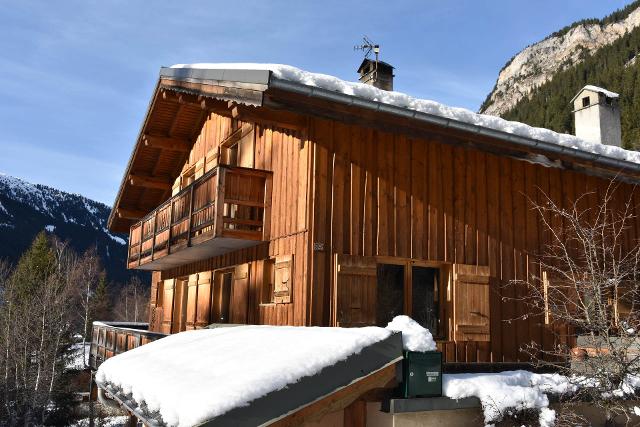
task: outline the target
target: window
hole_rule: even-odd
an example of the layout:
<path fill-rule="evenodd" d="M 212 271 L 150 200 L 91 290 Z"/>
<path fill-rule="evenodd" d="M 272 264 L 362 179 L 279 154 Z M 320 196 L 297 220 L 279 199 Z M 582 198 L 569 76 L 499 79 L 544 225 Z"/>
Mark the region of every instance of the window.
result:
<path fill-rule="evenodd" d="M 588 107 L 590 104 L 590 98 L 587 96 L 582 98 L 582 107 Z"/>
<path fill-rule="evenodd" d="M 228 165 L 245 167 L 250 168 L 254 168 L 255 135 L 254 126 L 248 123 L 241 124 L 235 120 L 232 124 L 234 131 L 222 142 L 221 151 L 223 162 Z"/>

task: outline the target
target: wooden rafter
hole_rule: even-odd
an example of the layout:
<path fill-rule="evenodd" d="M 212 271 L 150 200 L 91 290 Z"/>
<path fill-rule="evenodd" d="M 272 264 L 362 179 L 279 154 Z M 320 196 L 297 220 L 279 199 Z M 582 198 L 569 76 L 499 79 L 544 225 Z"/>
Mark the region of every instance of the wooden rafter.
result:
<path fill-rule="evenodd" d="M 132 174 L 130 174 L 129 179 L 130 185 L 134 186 L 157 189 L 166 190 L 171 188 L 172 184 L 169 180 L 165 179 L 147 176 Z"/>
<path fill-rule="evenodd" d="M 230 107 L 233 118 L 247 122 L 255 122 L 260 124 L 298 131 L 305 129 L 307 125 L 306 117 L 286 111 L 278 111 L 261 109 L 230 103 Z"/>
<path fill-rule="evenodd" d="M 129 209 L 118 207 L 117 210 L 118 217 L 124 219 L 137 220 L 145 216 L 148 212 L 146 211 L 135 209 Z"/>
<path fill-rule="evenodd" d="M 145 134 L 143 138 L 144 145 L 151 148 L 156 148 L 169 150 L 181 152 L 189 152 L 191 148 L 191 144 L 187 140 L 176 138 L 169 137 L 165 136 L 153 135 Z"/>

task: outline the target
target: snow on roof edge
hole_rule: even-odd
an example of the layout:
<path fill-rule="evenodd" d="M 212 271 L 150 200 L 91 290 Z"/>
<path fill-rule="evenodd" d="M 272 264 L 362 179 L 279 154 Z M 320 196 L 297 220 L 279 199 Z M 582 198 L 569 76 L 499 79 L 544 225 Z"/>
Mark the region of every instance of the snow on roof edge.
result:
<path fill-rule="evenodd" d="M 581 91 L 584 90 L 590 90 L 596 92 L 601 93 L 610 98 L 618 98 L 619 94 L 615 92 L 606 89 L 593 85 L 587 85 L 583 87 Z"/>
<path fill-rule="evenodd" d="M 537 128 L 518 122 L 508 121 L 499 117 L 476 113 L 464 108 L 448 106 L 431 100 L 416 98 L 402 92 L 385 91 L 370 85 L 342 80 L 334 76 L 309 72 L 286 64 L 252 63 L 196 63 L 192 64 L 175 64 L 169 68 L 248 70 L 270 70 L 276 78 L 281 79 L 382 103 L 458 121 L 562 146 L 593 154 L 640 164 L 640 152 L 632 151 L 618 147 L 588 142 L 573 135 L 558 133 L 545 128 Z M 593 86 L 603 93 L 615 93 Z"/>

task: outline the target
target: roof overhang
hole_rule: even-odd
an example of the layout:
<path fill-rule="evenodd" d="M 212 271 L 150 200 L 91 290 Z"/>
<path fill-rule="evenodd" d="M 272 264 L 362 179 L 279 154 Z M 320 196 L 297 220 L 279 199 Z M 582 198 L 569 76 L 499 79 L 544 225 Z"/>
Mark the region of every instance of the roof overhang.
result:
<path fill-rule="evenodd" d="M 135 177 L 156 181 L 172 182 L 179 175 L 188 155 L 188 150 L 194 143 L 209 112 L 215 112 L 232 117 L 233 105 L 244 104 L 257 114 L 284 113 L 301 117 L 312 116 L 352 123 L 387 131 L 400 132 L 418 138 L 440 136 L 439 142 L 473 147 L 493 153 L 531 161 L 531 154 L 546 156 L 550 164 L 588 174 L 635 183 L 640 183 L 640 164 L 482 126 L 346 94 L 277 77 L 268 70 L 175 68 L 161 68 L 160 76 L 111 213 L 108 224 L 111 231 L 126 232 L 129 227 L 168 198 L 171 190 L 158 186 L 137 187 Z M 148 138 L 159 137 L 155 144 Z M 179 141 L 172 146 L 171 140 Z"/>

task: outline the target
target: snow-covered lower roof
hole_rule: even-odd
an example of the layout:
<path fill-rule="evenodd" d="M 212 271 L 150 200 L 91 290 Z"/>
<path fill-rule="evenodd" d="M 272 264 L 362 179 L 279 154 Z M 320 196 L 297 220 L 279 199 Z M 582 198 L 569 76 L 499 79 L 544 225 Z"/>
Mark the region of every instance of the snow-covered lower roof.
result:
<path fill-rule="evenodd" d="M 369 347 L 397 337 L 397 346 L 393 347 L 390 362 L 400 360 L 402 348 L 399 335 L 394 335 L 391 330 L 377 327 L 349 328 L 253 326 L 231 327 L 190 331 L 169 336 L 110 358 L 101 365 L 96 375 L 97 384 L 109 390 L 118 390 L 118 395 L 127 396 L 129 402 L 133 401 L 148 414 L 159 413 L 164 424 L 186 426 L 196 425 L 215 418 L 276 391 L 290 387 L 302 379 L 316 374 L 362 352 Z"/>
<path fill-rule="evenodd" d="M 289 65 L 258 63 L 196 63 L 194 64 L 175 64 L 170 69 L 197 70 L 214 70 L 224 76 L 224 71 L 254 71 L 258 70 L 269 71 L 275 79 L 288 81 L 311 87 L 315 87 L 341 94 L 435 116 L 451 121 L 467 124 L 481 128 L 494 130 L 521 137 L 552 144 L 599 156 L 640 164 L 640 152 L 632 151 L 613 146 L 589 142 L 570 134 L 559 133 L 545 128 L 533 127 L 520 122 L 510 121 L 494 116 L 479 114 L 464 108 L 448 106 L 435 101 L 417 98 L 401 92 L 383 90 L 370 85 L 354 82 L 346 81 L 330 75 L 309 72 Z M 605 91 L 616 96 L 613 92 Z M 598 88 L 601 92 L 606 90 Z"/>

